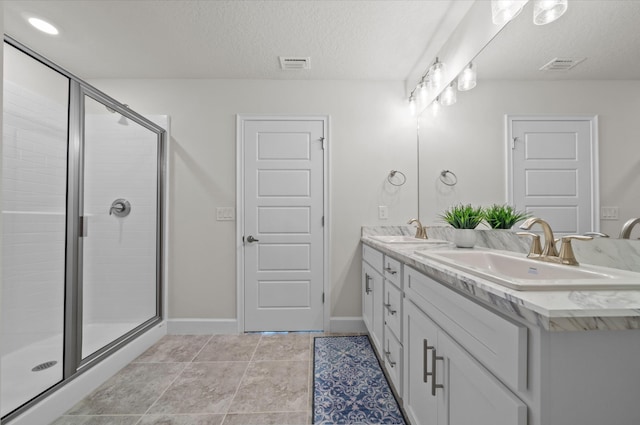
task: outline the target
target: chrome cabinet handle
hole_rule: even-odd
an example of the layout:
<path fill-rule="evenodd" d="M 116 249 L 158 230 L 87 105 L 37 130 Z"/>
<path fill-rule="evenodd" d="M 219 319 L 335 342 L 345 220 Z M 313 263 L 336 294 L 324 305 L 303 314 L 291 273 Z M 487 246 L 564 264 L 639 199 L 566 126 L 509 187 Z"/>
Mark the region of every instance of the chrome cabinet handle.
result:
<path fill-rule="evenodd" d="M 423 339 L 423 379 L 424 383 L 428 383 L 428 377 L 433 375 L 433 373 L 428 371 L 428 360 L 427 362 L 428 356 L 428 352 L 430 349 L 434 349 L 434 346 L 430 346 L 428 345 L 428 341 L 425 337 L 425 339 Z"/>
<path fill-rule="evenodd" d="M 370 287 L 370 286 L 369 282 L 371 278 L 372 277 L 367 274 L 365 274 L 365 290 L 366 294 L 370 294 L 372 291 L 372 289 Z"/>
<path fill-rule="evenodd" d="M 259 239 L 254 238 L 252 235 L 249 235 L 246 240 L 247 240 L 247 242 L 251 243 L 255 242 L 259 242 Z"/>
<path fill-rule="evenodd" d="M 391 266 L 387 266 L 384 270 L 388 272 L 393 275 L 397 274 L 397 271 L 394 270 L 389 267 Z"/>
<path fill-rule="evenodd" d="M 385 303 L 384 306 L 388 311 L 391 315 L 395 315 L 397 311 L 391 309 L 391 304 L 387 303 Z"/>
<path fill-rule="evenodd" d="M 389 364 L 392 368 L 395 367 L 396 363 L 397 362 L 392 361 L 391 357 L 391 353 L 389 347 L 389 342 L 387 339 L 387 351 L 385 351 L 385 356 L 387 359 L 389 363 Z"/>
<path fill-rule="evenodd" d="M 444 357 L 440 356 L 437 356 L 437 352 L 435 348 L 433 348 L 432 363 L 432 395 L 436 397 L 436 390 L 440 388 L 440 389 L 444 389 L 444 385 L 442 384 L 437 384 L 436 381 L 437 380 L 436 375 L 436 360 L 440 360 L 444 361 Z"/>

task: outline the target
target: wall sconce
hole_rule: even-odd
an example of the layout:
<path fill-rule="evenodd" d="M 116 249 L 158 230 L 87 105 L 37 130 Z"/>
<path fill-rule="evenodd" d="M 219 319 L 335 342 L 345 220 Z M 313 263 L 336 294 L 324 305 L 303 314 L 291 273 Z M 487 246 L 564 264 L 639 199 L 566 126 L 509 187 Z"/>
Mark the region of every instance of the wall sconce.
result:
<path fill-rule="evenodd" d="M 533 19 L 534 25 L 544 25 L 553 22 L 565 13 L 568 6 L 568 0 L 535 0 L 534 4 Z"/>
<path fill-rule="evenodd" d="M 472 89 L 476 86 L 477 82 L 477 71 L 476 67 L 473 63 L 469 63 L 460 74 L 458 77 L 458 91 L 467 91 Z"/>
<path fill-rule="evenodd" d="M 450 85 L 445 88 L 440 97 L 440 104 L 443 106 L 450 106 L 456 103 L 457 97 L 456 83 L 454 80 Z"/>
<path fill-rule="evenodd" d="M 436 117 L 440 111 L 441 107 L 440 101 L 440 97 L 438 96 L 431 104 L 430 106 L 431 112 L 434 117 Z"/>

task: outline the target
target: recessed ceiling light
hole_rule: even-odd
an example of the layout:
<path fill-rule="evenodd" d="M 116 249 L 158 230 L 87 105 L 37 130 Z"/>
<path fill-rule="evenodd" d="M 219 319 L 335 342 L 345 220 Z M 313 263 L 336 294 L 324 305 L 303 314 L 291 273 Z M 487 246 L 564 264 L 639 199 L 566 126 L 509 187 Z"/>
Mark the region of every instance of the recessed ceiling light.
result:
<path fill-rule="evenodd" d="M 39 18 L 32 17 L 27 20 L 32 26 L 39 30 L 43 32 L 51 35 L 55 35 L 59 34 L 58 29 L 50 23 Z"/>

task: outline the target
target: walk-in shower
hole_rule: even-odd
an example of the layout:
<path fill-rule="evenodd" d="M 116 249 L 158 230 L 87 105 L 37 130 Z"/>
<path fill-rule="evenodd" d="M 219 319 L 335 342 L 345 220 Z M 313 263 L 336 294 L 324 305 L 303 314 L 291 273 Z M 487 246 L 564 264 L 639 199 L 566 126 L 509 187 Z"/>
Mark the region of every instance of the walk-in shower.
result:
<path fill-rule="evenodd" d="M 162 244 L 164 153 L 166 117 L 152 117 L 153 121 L 143 117 L 16 42 L 7 36 L 4 48 L 2 179 L 2 284 L 0 334 L 0 406 L 3 419 L 11 418 L 49 394 L 161 320 Z"/>

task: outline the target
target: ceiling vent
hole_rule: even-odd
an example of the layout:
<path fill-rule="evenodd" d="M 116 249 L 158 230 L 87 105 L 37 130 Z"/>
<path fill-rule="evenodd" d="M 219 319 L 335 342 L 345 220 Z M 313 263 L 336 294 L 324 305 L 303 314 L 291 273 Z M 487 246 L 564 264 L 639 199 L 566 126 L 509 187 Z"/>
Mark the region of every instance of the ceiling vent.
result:
<path fill-rule="evenodd" d="M 585 58 L 555 58 L 543 66 L 538 70 L 542 71 L 568 71 L 576 66 L 580 63 L 587 59 Z"/>
<path fill-rule="evenodd" d="M 310 69 L 310 57 L 287 57 L 279 56 L 280 64 L 282 70 L 305 70 Z"/>

